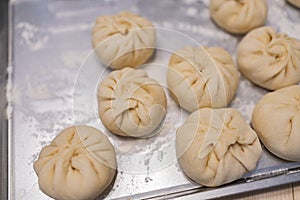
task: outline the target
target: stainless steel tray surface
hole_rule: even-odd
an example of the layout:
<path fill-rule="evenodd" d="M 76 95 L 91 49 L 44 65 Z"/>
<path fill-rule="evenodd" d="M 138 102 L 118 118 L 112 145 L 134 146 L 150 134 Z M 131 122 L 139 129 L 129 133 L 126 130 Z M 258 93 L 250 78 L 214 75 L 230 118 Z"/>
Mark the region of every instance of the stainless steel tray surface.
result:
<path fill-rule="evenodd" d="M 164 199 L 168 198 L 197 199 L 211 198 L 233 194 L 300 181 L 300 162 L 287 162 L 272 155 L 265 149 L 257 168 L 237 181 L 217 188 L 206 188 L 193 183 L 183 174 L 176 160 L 175 149 L 175 136 L 176 128 L 181 125 L 188 114 L 177 106 L 166 90 L 168 101 L 168 110 L 165 120 L 157 130 L 157 135 L 147 139 L 132 139 L 117 137 L 105 129 L 98 117 L 97 111 L 96 92 L 99 81 L 111 71 L 100 63 L 92 50 L 91 41 L 91 30 L 97 16 L 113 14 L 125 10 L 136 12 L 152 21 L 157 28 L 157 51 L 149 63 L 141 67 L 147 71 L 150 76 L 158 80 L 165 87 L 167 65 L 171 52 L 187 45 L 194 45 L 219 46 L 224 48 L 235 57 L 236 48 L 241 37 L 228 34 L 220 29 L 209 19 L 208 0 L 106 0 L 102 1 L 88 0 L 67 1 L 37 0 L 28 1 L 22 0 L 10 1 L 11 15 L 11 64 L 8 69 L 11 84 L 8 89 L 9 102 L 8 113 L 10 127 L 9 132 L 9 199 L 50 199 L 39 190 L 36 175 L 33 170 L 33 163 L 36 159 L 42 147 L 48 144 L 62 129 L 75 124 L 86 124 L 97 128 L 106 134 L 117 150 L 118 170 L 117 177 L 106 195 L 106 199 Z M 277 29 L 299 39 L 300 25 L 300 11 L 287 4 L 284 0 L 269 0 L 269 14 L 267 24 L 271 25 Z M 252 111 L 256 103 L 266 91 L 253 85 L 241 76 L 237 94 L 230 106 L 239 109 L 249 123 Z"/>

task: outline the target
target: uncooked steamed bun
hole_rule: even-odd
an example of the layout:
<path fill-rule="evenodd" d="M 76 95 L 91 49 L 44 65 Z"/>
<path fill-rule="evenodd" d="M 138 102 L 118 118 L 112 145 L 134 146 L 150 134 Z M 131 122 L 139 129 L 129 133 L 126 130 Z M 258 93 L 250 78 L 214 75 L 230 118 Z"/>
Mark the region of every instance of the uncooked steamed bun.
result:
<path fill-rule="evenodd" d="M 265 0 L 210 0 L 210 14 L 213 20 L 221 27 L 227 31 L 232 33 L 239 34 L 247 33 L 249 31 L 257 27 L 261 26 L 265 23 L 267 16 L 267 4 Z"/>
<path fill-rule="evenodd" d="M 124 68 L 125 69 L 112 71 L 99 85 L 97 97 L 98 97 L 98 109 L 100 118 L 105 127 L 115 134 L 123 136 L 140 137 L 149 136 L 161 123 L 166 113 L 166 96 L 164 90 L 156 80 L 149 78 L 146 72 L 140 69 Z"/>
<path fill-rule="evenodd" d="M 259 140 L 255 132 L 250 127 L 237 109 L 229 108 L 217 109 L 203 108 L 192 113 L 186 120 L 182 126 L 178 128 L 176 138 L 176 151 L 179 163 L 186 175 L 196 182 L 202 185 L 213 187 L 234 181 L 255 168 L 261 155 L 262 151 Z"/>
<path fill-rule="evenodd" d="M 230 54 L 222 48 L 216 47 L 195 47 L 189 46 L 179 50 L 172 55 L 169 62 L 169 67 L 167 75 L 167 82 L 169 90 L 177 103 L 183 108 L 191 112 L 203 107 L 208 107 L 217 108 L 226 107 L 232 100 L 236 92 L 238 84 L 238 72 Z"/>
<path fill-rule="evenodd" d="M 92 44 L 95 49 L 96 53 L 102 62 L 107 65 L 114 69 L 118 69 L 126 67 L 135 67 L 145 63 L 152 55 L 154 51 L 155 45 L 155 31 L 152 23 L 146 19 L 138 15 L 134 14 L 130 12 L 122 12 L 118 14 L 111 16 L 101 16 L 97 18 L 92 33 Z"/>
<path fill-rule="evenodd" d="M 255 108 L 253 112 L 252 118 L 252 122 L 253 126 L 262 142 L 268 150 L 279 157 L 287 160 L 296 161 L 300 161 L 300 92 L 300 88 L 299 84 L 294 86 L 291 86 L 277 90 L 266 95 L 259 101 Z"/>
<path fill-rule="evenodd" d="M 300 0 L 287 0 L 288 2 L 297 7 L 300 8 Z"/>
<path fill-rule="evenodd" d="M 100 195 L 108 186 L 112 181 L 114 177 L 116 168 L 116 155 L 113 147 L 106 136 L 96 129 L 88 126 L 73 126 L 64 130 L 52 141 L 50 145 L 44 147 L 41 151 L 37 160 L 34 164 L 34 169 L 38 177 L 39 187 L 44 193 L 57 200 L 88 200 L 93 199 Z"/>
<path fill-rule="evenodd" d="M 300 80 L 300 43 L 297 39 L 289 37 L 287 35 L 278 33 L 271 27 L 262 27 L 249 32 L 238 45 L 237 58 L 238 65 L 240 70 L 244 76 L 254 83 L 262 87 L 270 90 L 274 90 L 295 84 L 297 84 Z"/>

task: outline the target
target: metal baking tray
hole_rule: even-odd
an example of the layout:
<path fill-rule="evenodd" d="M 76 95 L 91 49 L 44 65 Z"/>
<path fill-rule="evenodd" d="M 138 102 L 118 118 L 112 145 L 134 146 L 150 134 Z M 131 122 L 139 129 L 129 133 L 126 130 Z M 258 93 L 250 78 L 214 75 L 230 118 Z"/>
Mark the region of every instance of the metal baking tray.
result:
<path fill-rule="evenodd" d="M 75 124 L 85 124 L 93 126 L 105 133 L 117 149 L 118 171 L 116 178 L 102 198 L 113 199 L 206 199 L 231 195 L 300 181 L 300 163 L 284 161 L 274 156 L 264 149 L 263 154 L 256 169 L 235 182 L 216 188 L 207 188 L 195 184 L 184 175 L 176 162 L 175 149 L 175 132 L 187 115 L 186 111 L 181 110 L 170 97 L 166 89 L 168 101 L 168 111 L 165 119 L 156 136 L 146 139 L 131 139 L 115 136 L 105 129 L 98 117 L 95 91 L 98 83 L 109 71 L 98 60 L 92 51 L 91 40 L 91 30 L 96 17 L 100 15 L 114 14 L 120 11 L 126 10 L 136 12 L 152 21 L 157 28 L 157 44 L 158 48 L 153 58 L 146 65 L 142 66 L 150 76 L 156 79 L 164 86 L 166 82 L 166 73 L 168 60 L 171 52 L 186 45 L 202 45 L 223 47 L 235 57 L 236 48 L 241 36 L 230 35 L 220 29 L 210 20 L 208 8 L 208 0 L 98 0 L 76 0 L 72 1 L 64 0 L 15 0 L 10 2 L 10 22 L 9 27 L 10 43 L 7 92 L 8 104 L 7 108 L 8 124 L 8 199 L 50 199 L 39 190 L 37 177 L 33 170 L 33 163 L 36 159 L 42 147 L 48 144 L 62 129 Z M 269 0 L 269 13 L 267 24 L 294 37 L 299 37 L 300 27 L 299 21 L 300 11 L 289 5 L 283 0 Z M 256 103 L 266 91 L 258 87 L 241 77 L 237 94 L 230 106 L 239 109 L 249 123 L 252 110 Z"/>
<path fill-rule="evenodd" d="M 0 189 L 1 199 L 7 199 L 7 179 L 8 181 L 7 173 L 8 167 L 7 169 L 8 151 L 8 138 L 7 140 L 8 132 L 8 121 L 6 115 L 6 107 L 7 105 L 6 94 L 7 74 L 6 69 L 8 65 L 8 1 L 0 1 L 0 113 L 1 111 L 0 118 L 0 129 L 1 133 L 0 138 L 0 147 L 1 151 L 0 158 L 1 163 L 0 168 L 0 178 L 1 176 Z"/>

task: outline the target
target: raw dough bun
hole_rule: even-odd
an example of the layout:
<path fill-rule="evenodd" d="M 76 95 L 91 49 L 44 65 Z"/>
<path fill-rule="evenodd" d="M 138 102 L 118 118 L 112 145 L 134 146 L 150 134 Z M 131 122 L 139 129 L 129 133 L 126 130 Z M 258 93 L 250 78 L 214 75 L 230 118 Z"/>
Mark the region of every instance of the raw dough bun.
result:
<path fill-rule="evenodd" d="M 297 7 L 300 8 L 300 0 L 287 0 L 288 2 Z"/>
<path fill-rule="evenodd" d="M 169 62 L 169 68 L 167 76 L 167 83 L 172 95 L 179 105 L 190 112 L 194 111 L 199 108 L 206 107 L 218 108 L 223 107 L 230 103 L 234 96 L 238 85 L 238 71 L 229 53 L 223 49 L 218 47 L 193 47 L 189 46 L 179 50 L 172 55 Z"/>
<path fill-rule="evenodd" d="M 266 95 L 259 101 L 255 108 L 253 112 L 252 118 L 252 122 L 253 126 L 262 142 L 268 150 L 279 157 L 287 160 L 296 161 L 300 161 L 300 92 L 300 88 L 299 84 L 294 86 L 291 86 L 277 90 Z"/>
<path fill-rule="evenodd" d="M 136 70 L 131 68 L 124 68 L 124 69 L 111 72 L 99 85 L 97 97 L 98 97 L 98 104 L 99 116 L 105 127 L 115 134 L 124 136 L 139 137 L 149 136 L 159 125 L 163 119 L 166 113 L 166 98 L 164 90 L 156 80 L 149 78 L 146 72 L 140 69 Z"/>
<path fill-rule="evenodd" d="M 230 108 L 218 109 L 204 108 L 196 111 L 190 115 L 182 126 L 178 128 L 176 139 L 176 150 L 180 165 L 187 176 L 202 185 L 213 187 L 228 183 L 237 179 L 247 172 L 253 170 L 256 166 L 262 152 L 261 146 L 258 138 L 255 132 L 250 127 L 237 109 Z"/>
<path fill-rule="evenodd" d="M 300 80 L 300 43 L 297 39 L 286 36 L 288 35 L 276 33 L 272 27 L 261 27 L 250 32 L 244 37 L 238 46 L 237 55 L 238 66 L 245 77 L 246 77 L 251 81 L 256 84 L 267 89 L 273 90 L 292 85 L 298 83 Z"/>
<path fill-rule="evenodd" d="M 265 23 L 267 16 L 268 9 L 267 8 L 267 4 L 265 0 L 210 0 L 210 13 L 213 20 L 221 27 L 227 31 L 233 33 L 238 34 L 242 34 L 247 32 L 257 27 L 261 26 Z"/>
<path fill-rule="evenodd" d="M 118 69 L 126 67 L 135 67 L 145 63 L 152 55 L 155 47 L 155 30 L 152 23 L 146 19 L 138 15 L 128 12 L 123 12 L 112 16 L 101 16 L 97 18 L 92 33 L 92 44 L 95 49 L 96 53 L 102 62 L 107 65 L 114 69 Z"/>
<path fill-rule="evenodd" d="M 114 178 L 116 166 L 116 155 L 113 147 L 106 136 L 96 129 L 88 126 L 74 126 L 63 130 L 50 144 L 42 149 L 37 160 L 34 164 L 34 169 L 38 177 L 39 188 L 46 194 L 55 199 L 60 200 L 88 200 L 93 199 L 100 195 L 108 186 Z"/>

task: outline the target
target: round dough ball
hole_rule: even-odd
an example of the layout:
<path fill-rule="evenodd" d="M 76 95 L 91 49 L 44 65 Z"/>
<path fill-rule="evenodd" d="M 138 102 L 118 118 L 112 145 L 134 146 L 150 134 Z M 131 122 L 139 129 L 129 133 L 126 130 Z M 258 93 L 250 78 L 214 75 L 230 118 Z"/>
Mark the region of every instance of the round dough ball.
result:
<path fill-rule="evenodd" d="M 239 34 L 247 33 L 249 31 L 257 27 L 261 26 L 265 23 L 267 16 L 268 9 L 267 8 L 267 4 L 265 0 L 210 0 L 210 13 L 213 20 L 221 27 L 227 31 L 232 33 Z"/>
<path fill-rule="evenodd" d="M 223 49 L 218 47 L 195 47 L 189 46 L 179 50 L 172 55 L 169 62 L 169 67 L 167 75 L 167 82 L 169 90 L 177 103 L 183 108 L 191 112 L 203 107 L 221 108 L 229 104 L 233 98 L 236 92 L 238 84 L 238 71 L 229 53 Z"/>
<path fill-rule="evenodd" d="M 255 132 L 250 127 L 237 109 L 230 108 L 216 109 L 206 108 L 195 111 L 190 115 L 182 126 L 177 129 L 176 142 L 176 151 L 179 163 L 181 167 L 188 177 L 202 185 L 213 187 L 234 181 L 239 178 L 244 174 L 254 169 L 257 164 L 262 152 L 261 146 L 258 138 Z"/>
<path fill-rule="evenodd" d="M 116 156 L 113 146 L 105 135 L 96 129 L 88 126 L 74 126 L 63 130 L 50 144 L 42 149 L 37 160 L 34 164 L 34 169 L 38 177 L 39 188 L 46 194 L 55 199 L 60 200 L 88 200 L 93 199 L 100 195 L 108 186 L 114 178 L 116 166 Z"/>
<path fill-rule="evenodd" d="M 297 39 L 289 37 L 284 34 L 276 33 L 272 27 L 262 27 L 249 32 L 238 45 L 237 58 L 238 66 L 245 77 L 254 83 L 262 87 L 270 90 L 274 90 L 291 85 L 296 84 L 300 81 L 300 43 Z"/>
<path fill-rule="evenodd" d="M 92 33 L 92 44 L 94 48 L 96 53 L 102 62 L 107 65 L 114 69 L 118 69 L 126 67 L 135 67 L 144 64 L 152 55 L 154 51 L 155 45 L 155 31 L 154 27 L 152 23 L 146 19 L 138 15 L 128 12 L 122 12 L 118 14 L 111 16 L 101 16 L 97 18 Z"/>
<path fill-rule="evenodd" d="M 288 2 L 297 7 L 300 8 L 300 0 L 287 0 Z"/>
<path fill-rule="evenodd" d="M 252 116 L 252 124 L 262 142 L 268 150 L 277 156 L 284 159 L 294 161 L 300 161 L 300 91 L 300 85 L 296 85 L 280 89 L 273 92 L 267 94 L 259 101 L 254 110 Z"/>
<path fill-rule="evenodd" d="M 125 69 L 112 71 L 99 85 L 97 97 L 98 97 L 98 109 L 100 118 L 105 127 L 115 134 L 123 136 L 140 137 L 149 136 L 160 124 L 166 113 L 166 105 L 167 105 L 165 92 L 161 86 L 156 80 L 149 78 L 146 72 L 140 69 L 136 70 L 131 68 L 123 68 Z"/>

